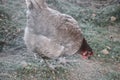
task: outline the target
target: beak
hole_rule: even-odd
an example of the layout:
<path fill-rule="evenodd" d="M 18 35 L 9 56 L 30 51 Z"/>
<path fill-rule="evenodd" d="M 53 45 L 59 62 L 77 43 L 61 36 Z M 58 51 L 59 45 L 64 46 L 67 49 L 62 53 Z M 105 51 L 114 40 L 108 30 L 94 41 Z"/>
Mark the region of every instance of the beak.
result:
<path fill-rule="evenodd" d="M 84 53 L 83 51 L 82 58 L 84 59 L 88 59 L 87 52 L 86 50 Z"/>
<path fill-rule="evenodd" d="M 88 53 L 86 50 L 84 53 L 83 51 L 82 58 L 84 59 L 88 59 L 94 54 L 92 53 Z"/>

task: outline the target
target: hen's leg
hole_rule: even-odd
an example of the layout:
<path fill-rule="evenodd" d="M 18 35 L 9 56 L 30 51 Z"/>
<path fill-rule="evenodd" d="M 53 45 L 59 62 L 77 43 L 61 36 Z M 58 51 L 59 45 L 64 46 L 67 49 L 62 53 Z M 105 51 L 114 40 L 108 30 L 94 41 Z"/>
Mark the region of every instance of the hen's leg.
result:
<path fill-rule="evenodd" d="M 43 59 L 43 60 L 48 68 L 52 70 L 55 70 L 55 66 L 51 64 L 45 59 Z"/>
<path fill-rule="evenodd" d="M 76 62 L 78 62 L 78 60 L 71 60 L 67 59 L 64 57 L 60 58 L 58 60 L 59 65 L 60 64 L 67 65 L 67 64 L 71 65 L 71 63 Z"/>

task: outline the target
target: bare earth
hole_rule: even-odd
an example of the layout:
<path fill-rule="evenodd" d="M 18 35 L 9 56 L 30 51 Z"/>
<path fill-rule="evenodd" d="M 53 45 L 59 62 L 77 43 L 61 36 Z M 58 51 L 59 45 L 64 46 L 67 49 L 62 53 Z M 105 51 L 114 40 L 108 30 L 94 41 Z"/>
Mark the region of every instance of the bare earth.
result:
<path fill-rule="evenodd" d="M 19 76 L 22 71 L 20 70 L 23 70 L 22 76 L 21 80 L 33 80 L 34 77 L 34 80 L 47 80 L 49 79 L 45 78 L 42 77 L 37 75 L 43 75 L 41 71 L 42 70 L 45 68 L 46 71 L 50 71 L 49 70 L 45 65 L 44 67 L 45 63 L 41 60 L 43 59 L 35 59 L 34 55 L 29 53 L 25 51 L 24 50 L 24 54 L 22 50 L 22 53 L 21 50 L 17 50 L 18 54 L 16 55 L 10 55 L 2 57 L 0 57 L 0 80 L 19 80 Z M 106 74 L 114 72 L 117 70 L 119 73 L 120 69 L 119 64 L 117 66 L 115 65 L 110 66 L 105 64 L 102 63 L 104 62 L 99 62 L 95 60 L 91 59 L 93 60 L 86 60 L 82 59 L 79 55 L 73 55 L 75 56 L 71 56 L 66 59 L 72 60 L 72 59 L 77 61 L 75 62 L 71 62 L 69 66 L 69 64 L 63 66 L 66 68 L 60 68 L 59 67 L 55 70 L 59 72 L 59 76 L 58 74 L 54 74 L 57 76 L 51 75 L 56 78 L 52 80 L 64 80 L 64 79 L 61 78 L 64 76 L 65 76 L 65 80 L 93 80 L 103 80 L 106 75 Z M 33 72 L 30 71 L 34 71 L 32 70 L 37 69 L 37 71 Z M 50 74 L 53 74 L 51 73 L 47 73 L 50 77 Z M 64 70 L 67 72 L 62 71 L 62 69 L 66 69 Z M 54 62 L 53 60 L 52 64 Z M 32 67 L 29 66 L 31 65 Z M 40 67 L 35 67 L 38 66 Z M 27 74 L 25 73 L 28 72 Z"/>

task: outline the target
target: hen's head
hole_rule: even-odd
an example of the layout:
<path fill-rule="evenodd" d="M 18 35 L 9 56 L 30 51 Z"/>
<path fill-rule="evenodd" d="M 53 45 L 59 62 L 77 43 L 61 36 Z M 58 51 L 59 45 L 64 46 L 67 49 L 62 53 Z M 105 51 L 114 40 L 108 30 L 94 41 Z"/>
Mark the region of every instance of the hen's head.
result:
<path fill-rule="evenodd" d="M 90 47 L 84 37 L 80 50 L 81 50 L 81 54 L 84 59 L 86 59 L 90 58 L 93 54 L 92 48 Z"/>
<path fill-rule="evenodd" d="M 84 59 L 86 59 L 90 58 L 93 54 L 93 52 L 91 51 L 89 51 L 85 50 L 87 51 L 82 51 L 81 54 Z"/>

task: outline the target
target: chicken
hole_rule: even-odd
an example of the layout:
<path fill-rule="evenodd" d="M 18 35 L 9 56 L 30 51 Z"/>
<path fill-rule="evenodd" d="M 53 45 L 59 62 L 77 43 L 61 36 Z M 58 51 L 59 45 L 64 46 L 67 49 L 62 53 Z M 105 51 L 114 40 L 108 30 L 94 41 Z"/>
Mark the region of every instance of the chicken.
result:
<path fill-rule="evenodd" d="M 71 55 L 75 54 L 76 53 L 80 54 L 84 57 L 82 58 L 87 58 L 94 54 L 92 50 L 85 39 L 82 34 L 82 32 L 76 20 L 72 17 L 68 15 L 60 13 L 61 12 L 52 9 L 48 7 L 45 0 L 26 0 L 27 8 L 27 25 L 25 29 L 24 40 L 26 45 L 28 49 L 29 50 L 36 53 L 43 58 L 56 59 L 62 56 Z"/>

